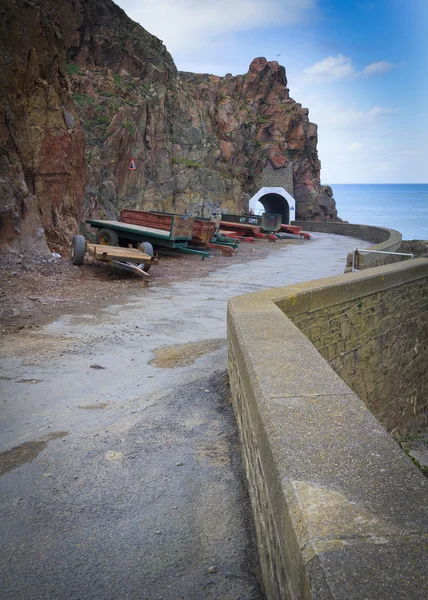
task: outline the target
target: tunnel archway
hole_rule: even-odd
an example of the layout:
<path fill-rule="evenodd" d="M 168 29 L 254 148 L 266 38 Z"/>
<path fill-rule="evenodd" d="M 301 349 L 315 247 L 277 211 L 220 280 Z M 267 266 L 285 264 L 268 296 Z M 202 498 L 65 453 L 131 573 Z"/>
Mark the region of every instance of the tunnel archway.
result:
<path fill-rule="evenodd" d="M 249 206 L 256 214 L 264 211 L 267 212 L 281 214 L 282 216 L 282 223 L 290 224 L 290 222 L 295 220 L 295 201 L 293 197 L 281 187 L 263 187 L 250 199 Z"/>
<path fill-rule="evenodd" d="M 278 194 L 269 193 L 264 195 L 260 197 L 258 201 L 262 204 L 266 212 L 280 214 L 282 215 L 282 223 L 289 223 L 290 218 L 290 214 L 289 205 L 286 199 Z"/>

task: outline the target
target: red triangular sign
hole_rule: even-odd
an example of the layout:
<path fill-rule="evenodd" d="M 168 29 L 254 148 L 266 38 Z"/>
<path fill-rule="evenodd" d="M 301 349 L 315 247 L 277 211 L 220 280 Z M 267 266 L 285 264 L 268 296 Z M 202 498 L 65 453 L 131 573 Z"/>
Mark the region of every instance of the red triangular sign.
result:
<path fill-rule="evenodd" d="M 134 159 L 131 159 L 131 161 L 128 168 L 130 170 L 135 170 L 137 169 Z"/>

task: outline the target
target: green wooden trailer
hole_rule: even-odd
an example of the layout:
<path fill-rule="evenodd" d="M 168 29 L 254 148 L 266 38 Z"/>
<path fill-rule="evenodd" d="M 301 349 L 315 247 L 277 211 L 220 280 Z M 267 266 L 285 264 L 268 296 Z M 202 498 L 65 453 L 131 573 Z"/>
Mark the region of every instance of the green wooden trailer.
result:
<path fill-rule="evenodd" d="M 188 242 L 192 237 L 193 219 L 190 228 L 190 233 L 183 229 L 183 221 L 176 218 L 171 220 L 171 225 L 169 230 L 160 229 L 156 228 L 110 220 L 103 220 L 89 219 L 85 222 L 97 230 L 96 240 L 97 244 L 101 244 L 126 247 L 130 245 L 138 245 L 144 242 L 149 242 L 152 246 L 156 247 L 176 249 L 182 252 L 201 255 L 203 259 L 210 256 L 209 252 L 205 252 L 193 249 L 187 247 Z"/>
<path fill-rule="evenodd" d="M 262 217 L 258 215 L 248 214 L 241 215 L 224 213 L 221 216 L 221 221 L 231 223 L 236 223 L 254 226 L 262 226 Z"/>

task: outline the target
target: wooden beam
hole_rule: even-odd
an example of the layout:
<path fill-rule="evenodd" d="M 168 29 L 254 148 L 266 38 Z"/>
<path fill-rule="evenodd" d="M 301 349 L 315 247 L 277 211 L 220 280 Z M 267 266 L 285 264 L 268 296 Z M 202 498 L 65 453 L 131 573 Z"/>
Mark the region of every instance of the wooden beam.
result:
<path fill-rule="evenodd" d="M 103 261 L 119 260 L 137 263 L 148 263 L 157 264 L 157 259 L 134 248 L 125 248 L 114 246 L 99 245 L 87 242 L 86 247 L 89 252 L 93 255 L 95 259 Z"/>

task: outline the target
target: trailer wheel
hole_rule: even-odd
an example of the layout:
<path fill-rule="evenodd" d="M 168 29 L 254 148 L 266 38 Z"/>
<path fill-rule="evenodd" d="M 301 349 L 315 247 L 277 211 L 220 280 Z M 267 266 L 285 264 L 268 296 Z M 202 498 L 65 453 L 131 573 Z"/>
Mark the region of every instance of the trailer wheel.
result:
<path fill-rule="evenodd" d="M 114 230 L 103 228 L 98 231 L 96 237 L 96 243 L 98 244 L 110 246 L 119 246 L 118 234 Z"/>
<path fill-rule="evenodd" d="M 143 242 L 138 246 L 139 250 L 150 256 L 154 256 L 154 252 L 152 244 L 148 242 Z M 142 270 L 146 272 L 148 272 L 152 266 L 151 263 L 143 263 L 141 264 L 145 266 L 141 266 Z"/>
<path fill-rule="evenodd" d="M 80 235 L 75 235 L 73 238 L 71 248 L 71 260 L 73 265 L 79 265 L 83 264 L 86 247 L 86 240 L 84 236 Z"/>

